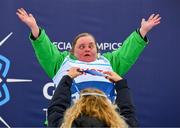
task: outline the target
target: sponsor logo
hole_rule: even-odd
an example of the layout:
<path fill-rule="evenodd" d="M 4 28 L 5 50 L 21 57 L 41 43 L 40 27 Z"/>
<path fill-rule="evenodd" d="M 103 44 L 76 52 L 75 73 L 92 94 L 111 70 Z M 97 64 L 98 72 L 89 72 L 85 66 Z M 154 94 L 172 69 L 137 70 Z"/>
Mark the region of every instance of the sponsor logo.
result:
<path fill-rule="evenodd" d="M 0 106 L 1 106 L 7 103 L 10 99 L 10 95 L 7 85 L 7 83 L 12 82 L 30 82 L 33 80 L 21 79 L 15 79 L 7 78 L 7 76 L 10 66 L 10 60 L 6 57 L 0 54 Z M 0 46 L 2 46 L 13 33 L 14 32 L 12 32 L 8 34 L 5 38 L 0 41 Z"/>
<path fill-rule="evenodd" d="M 43 94 L 46 99 L 50 100 L 52 97 L 54 93 L 56 87 L 54 83 L 52 82 L 48 82 L 50 83 L 46 83 L 43 88 Z"/>
<path fill-rule="evenodd" d="M 0 106 L 4 105 L 6 103 L 10 100 L 10 96 L 9 93 L 5 80 L 7 74 L 10 66 L 10 61 L 5 57 L 1 55 L 0 56 L 0 73 L 1 71 L 0 77 L 1 75 L 0 80 Z"/>
<path fill-rule="evenodd" d="M 120 42 L 97 42 L 98 49 L 103 52 L 104 51 L 108 50 L 109 51 L 115 50 L 122 46 L 122 43 Z M 59 42 L 53 42 L 53 43 L 60 51 L 69 50 L 73 47 L 72 46 L 70 42 L 65 42 L 61 41 Z"/>

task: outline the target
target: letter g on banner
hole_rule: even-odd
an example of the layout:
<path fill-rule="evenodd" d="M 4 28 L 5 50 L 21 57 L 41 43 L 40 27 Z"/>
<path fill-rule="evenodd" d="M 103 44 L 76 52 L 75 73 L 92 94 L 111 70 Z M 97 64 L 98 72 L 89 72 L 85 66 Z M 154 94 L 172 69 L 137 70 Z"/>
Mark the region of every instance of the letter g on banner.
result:
<path fill-rule="evenodd" d="M 4 105 L 6 103 L 10 100 L 10 96 L 7 86 L 5 82 L 5 78 L 9 70 L 10 65 L 10 61 L 5 57 L 0 54 L 0 106 Z"/>

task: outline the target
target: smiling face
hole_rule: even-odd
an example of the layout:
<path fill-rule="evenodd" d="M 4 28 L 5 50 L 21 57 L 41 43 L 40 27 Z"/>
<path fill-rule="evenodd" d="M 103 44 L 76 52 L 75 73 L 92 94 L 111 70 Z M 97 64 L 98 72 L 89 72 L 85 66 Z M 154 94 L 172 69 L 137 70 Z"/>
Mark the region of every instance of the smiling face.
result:
<path fill-rule="evenodd" d="M 76 41 L 74 45 L 73 51 L 72 51 L 75 57 L 77 57 L 78 60 L 86 62 L 91 62 L 96 60 L 97 56 L 97 47 L 95 41 L 95 39 L 90 35 L 85 35 L 80 37 L 76 40 Z"/>

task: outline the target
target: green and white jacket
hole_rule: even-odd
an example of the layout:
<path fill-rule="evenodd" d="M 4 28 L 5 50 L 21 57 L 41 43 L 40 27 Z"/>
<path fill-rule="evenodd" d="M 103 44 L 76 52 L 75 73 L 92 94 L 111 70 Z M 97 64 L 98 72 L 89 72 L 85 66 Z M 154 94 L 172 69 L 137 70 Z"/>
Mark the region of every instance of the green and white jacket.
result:
<path fill-rule="evenodd" d="M 42 28 L 40 34 L 38 38 L 34 40 L 30 37 L 34 50 L 39 62 L 43 68 L 50 78 L 52 78 L 55 84 L 58 85 L 59 81 L 61 80 L 62 76 L 66 74 L 68 69 L 74 66 L 82 68 L 85 70 L 87 69 L 91 69 L 99 71 L 114 71 L 121 76 L 124 76 L 129 70 L 136 61 L 147 44 L 146 37 L 144 40 L 141 36 L 138 31 L 135 31 L 124 41 L 122 46 L 116 50 L 112 52 L 105 53 L 103 54 L 93 62 L 84 62 L 77 60 L 77 58 L 67 51 L 62 52 L 58 50 L 56 46 L 52 44 L 52 43 L 47 35 L 43 29 Z M 74 79 L 74 84 L 75 82 L 76 87 L 72 87 L 72 93 L 76 98 L 80 90 L 89 87 L 94 87 L 104 91 L 108 96 L 112 94 L 113 95 L 114 95 L 112 88 L 112 83 L 104 78 L 99 76 L 95 76 L 88 74 L 83 74 L 83 75 Z M 111 89 L 109 89 L 109 85 L 111 85 Z M 105 87 L 105 82 L 107 85 L 107 87 Z M 112 91 L 107 91 L 107 90 L 111 90 Z"/>

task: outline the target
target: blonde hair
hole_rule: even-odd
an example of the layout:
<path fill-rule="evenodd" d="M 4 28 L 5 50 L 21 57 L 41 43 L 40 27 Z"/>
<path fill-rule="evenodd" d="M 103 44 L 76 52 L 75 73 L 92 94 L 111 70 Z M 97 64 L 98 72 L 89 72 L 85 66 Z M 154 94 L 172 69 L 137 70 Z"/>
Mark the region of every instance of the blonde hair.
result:
<path fill-rule="evenodd" d="M 89 116 L 90 117 L 94 117 L 100 120 L 101 121 L 105 122 L 108 127 L 116 127 L 123 128 L 128 127 L 123 118 L 114 110 L 118 107 L 114 105 L 106 98 L 106 97 L 98 95 L 85 95 L 81 96 L 80 94 L 80 99 L 71 107 L 65 112 L 64 119 L 61 127 L 64 128 L 70 128 L 72 125 L 73 121 L 81 115 Z M 92 89 L 88 88 L 81 91 L 81 94 L 86 93 L 95 93 L 105 95 L 103 92 L 97 89 Z"/>

